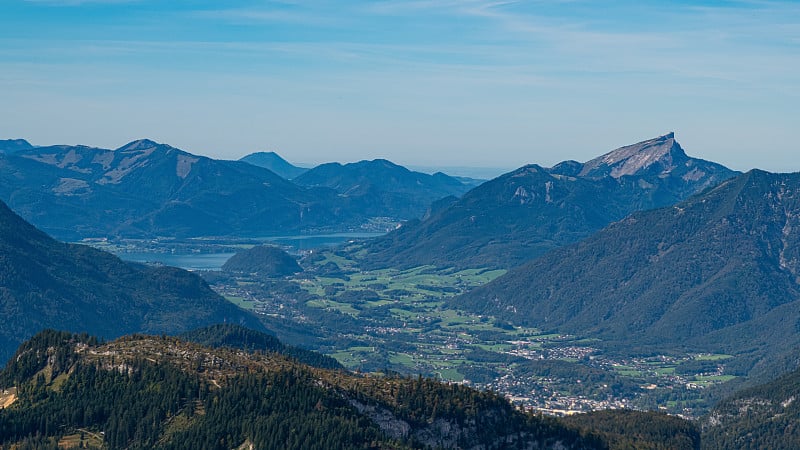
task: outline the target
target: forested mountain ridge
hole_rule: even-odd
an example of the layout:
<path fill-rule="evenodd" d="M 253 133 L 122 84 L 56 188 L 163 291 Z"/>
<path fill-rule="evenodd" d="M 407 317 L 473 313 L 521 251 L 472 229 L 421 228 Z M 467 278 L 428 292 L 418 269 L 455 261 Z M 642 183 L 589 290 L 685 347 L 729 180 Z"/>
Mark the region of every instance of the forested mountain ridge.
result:
<path fill-rule="evenodd" d="M 586 428 L 566 425 L 558 419 L 525 414 L 495 394 L 427 379 L 363 376 L 308 367 L 275 353 L 250 353 L 224 348 L 212 349 L 165 336 L 134 335 L 103 344 L 90 337 L 46 330 L 21 346 L 10 365 L 0 373 L 0 389 L 16 388 L 8 407 L 0 410 L 0 445 L 24 445 L 48 449 L 58 442 L 75 441 L 92 446 L 110 448 L 227 449 L 240 447 L 296 449 L 365 448 L 578 449 L 635 448 L 663 448 L 656 434 L 646 432 L 629 439 L 617 433 L 611 441 Z M 659 429 L 684 445 L 675 448 L 693 449 L 697 430 L 687 422 L 660 415 L 646 416 L 650 429 Z"/>
<path fill-rule="evenodd" d="M 125 262 L 113 255 L 87 246 L 58 242 L 26 222 L 0 201 L 0 314 L 4 320 L 0 331 L 0 361 L 5 362 L 23 340 L 45 328 L 59 327 L 77 332 L 86 332 L 105 337 L 114 337 L 134 332 L 173 333 L 219 322 L 243 323 L 254 329 L 264 329 L 255 316 L 238 308 L 218 295 L 197 275 L 171 267 L 154 268 Z"/>
<path fill-rule="evenodd" d="M 576 244 L 556 250 L 452 301 L 460 307 L 489 314 L 497 314 L 515 322 L 582 335 L 595 335 L 627 345 L 681 346 L 697 350 L 749 355 L 754 362 L 769 355 L 791 350 L 800 340 L 795 324 L 800 322 L 800 233 L 800 174 L 773 174 L 754 170 L 725 182 L 711 190 L 671 207 L 635 213 Z"/>
<path fill-rule="evenodd" d="M 420 218 L 434 201 L 450 196 L 460 196 L 469 190 L 469 186 L 456 179 L 440 172 L 433 175 L 413 171 L 383 159 L 345 164 L 333 163 L 323 164 L 307 171 L 293 180 L 297 184 L 308 187 L 327 187 L 337 191 L 345 203 L 352 203 L 368 215 L 377 216 L 382 215 L 401 218 Z"/>
<path fill-rule="evenodd" d="M 430 264 L 442 267 L 513 267 L 563 245 L 575 242 L 632 212 L 673 204 L 737 174 L 718 164 L 688 157 L 675 139 L 673 133 L 659 137 L 615 150 L 584 164 L 573 161 L 566 161 L 550 168 L 533 165 L 526 166 L 482 184 L 448 205 L 435 211 L 420 221 L 410 221 L 398 229 L 367 244 L 362 263 L 367 268 L 408 267 Z"/>

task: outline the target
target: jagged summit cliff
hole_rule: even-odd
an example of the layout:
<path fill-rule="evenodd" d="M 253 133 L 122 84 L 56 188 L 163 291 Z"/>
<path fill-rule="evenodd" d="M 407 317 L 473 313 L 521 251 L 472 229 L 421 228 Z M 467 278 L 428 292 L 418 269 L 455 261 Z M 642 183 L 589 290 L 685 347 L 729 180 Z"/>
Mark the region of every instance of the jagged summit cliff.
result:
<path fill-rule="evenodd" d="M 675 139 L 674 132 L 628 146 L 621 147 L 585 163 L 578 176 L 591 177 L 609 176 L 616 178 L 627 175 L 633 175 L 647 171 L 656 171 L 662 173 L 667 173 L 676 169 L 679 165 L 684 164 L 690 159 Z"/>

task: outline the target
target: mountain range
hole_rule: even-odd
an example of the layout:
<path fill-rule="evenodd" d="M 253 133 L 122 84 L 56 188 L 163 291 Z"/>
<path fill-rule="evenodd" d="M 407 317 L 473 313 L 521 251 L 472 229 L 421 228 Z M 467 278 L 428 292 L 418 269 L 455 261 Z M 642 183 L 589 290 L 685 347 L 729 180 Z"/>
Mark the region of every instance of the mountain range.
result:
<path fill-rule="evenodd" d="M 147 140 L 138 140 L 114 150 L 77 146 L 33 147 L 23 141 L 3 141 L 0 156 L 0 198 L 29 221 L 58 238 L 72 240 L 90 237 L 133 237 L 260 236 L 304 232 L 357 230 L 375 215 L 401 220 L 413 218 L 404 214 L 423 214 L 424 210 L 417 198 L 437 198 L 440 188 L 438 184 L 417 184 L 419 174 L 394 165 L 387 166 L 386 179 L 407 186 L 394 198 L 390 189 L 379 188 L 380 180 L 365 191 L 343 193 L 328 187 L 306 187 L 295 184 L 266 169 L 243 162 L 216 160 L 191 154 L 166 145 Z M 437 182 L 459 187 L 460 183 L 443 175 L 435 177 L 424 175 Z M 386 196 L 389 201 L 383 202 L 375 196 Z M 410 206 L 401 204 L 405 200 L 412 202 Z M 326 169 L 325 176 L 335 176 Z M 319 181 L 324 186 L 333 182 Z"/>
<path fill-rule="evenodd" d="M 43 329 L 56 327 L 77 332 L 85 332 L 106 338 L 137 332 L 164 333 L 177 333 L 201 326 L 224 322 L 241 323 L 258 330 L 265 329 L 255 316 L 238 308 L 211 290 L 199 276 L 171 267 L 156 268 L 124 262 L 111 254 L 86 246 L 58 242 L 26 222 L 0 201 L 0 315 L 4 323 L 0 330 L 0 361 L 5 362 L 22 341 Z"/>
<path fill-rule="evenodd" d="M 360 262 L 366 268 L 409 267 L 430 264 L 442 267 L 513 267 L 539 256 L 554 248 L 578 241 L 633 212 L 673 204 L 737 174 L 718 164 L 687 156 L 671 133 L 660 137 L 617 149 L 585 163 L 565 161 L 551 168 L 529 165 L 489 181 L 473 189 L 458 199 L 453 198 L 441 204 L 421 220 L 410 221 L 398 229 L 368 243 Z"/>
<path fill-rule="evenodd" d="M 513 270 L 505 275 L 454 300 L 459 307 L 501 316 L 519 323 L 581 335 L 598 336 L 625 346 L 640 345 L 735 354 L 744 358 L 740 370 L 745 374 L 759 361 L 790 351 L 800 343 L 800 233 L 800 174 L 775 174 L 753 170 L 676 205 L 655 210 L 635 213 L 576 244 L 556 250 Z"/>
<path fill-rule="evenodd" d="M 114 236 L 140 237 L 158 235 L 180 236 L 230 234 L 233 230 L 245 234 L 266 233 L 284 229 L 320 226 L 333 220 L 331 211 L 322 206 L 324 195 L 311 193 L 264 169 L 240 162 L 212 160 L 147 140 L 138 140 L 114 150 L 66 146 L 38 147 L 20 151 L 0 159 L 0 194 L 15 211 L 44 230 L 62 239 Z"/>
<path fill-rule="evenodd" d="M 384 160 L 322 165 L 288 180 L 267 169 L 242 161 L 216 161 L 143 139 L 111 151 L 79 146 L 34 147 L 23 140 L 0 141 L 0 195 L 62 235 L 186 236 L 319 229 L 381 216 L 422 217 L 356 250 L 363 267 L 405 267 L 423 265 L 511 268 L 506 275 L 444 303 L 507 322 L 600 340 L 604 348 L 627 355 L 671 351 L 732 354 L 725 362 L 726 373 L 772 378 L 779 368 L 796 368 L 800 336 L 800 174 L 775 174 L 754 170 L 740 175 L 718 164 L 687 157 L 672 133 L 613 151 L 584 163 L 566 161 L 550 168 L 531 164 L 471 189 L 449 176 L 419 174 Z M 524 414 L 495 394 L 419 378 L 357 376 L 346 372 L 334 359 L 279 343 L 257 318 L 216 295 L 200 277 L 178 269 L 132 264 L 90 247 L 58 242 L 22 219 L 0 201 L 0 360 L 6 361 L 22 341 L 42 329 L 55 327 L 111 339 L 128 333 L 143 333 L 104 343 L 92 337 L 48 330 L 23 343 L 0 375 L 0 446 L 47 448 L 69 442 L 116 448 L 284 448 L 699 448 L 698 429 L 686 421 L 654 413 L 604 412 L 562 420 Z M 740 392 L 719 404 L 704 420 L 704 448 L 791 448 L 796 446 L 798 371 L 778 380 Z M 292 257 L 274 247 L 255 247 L 232 258 L 225 270 L 283 275 L 301 269 Z"/>

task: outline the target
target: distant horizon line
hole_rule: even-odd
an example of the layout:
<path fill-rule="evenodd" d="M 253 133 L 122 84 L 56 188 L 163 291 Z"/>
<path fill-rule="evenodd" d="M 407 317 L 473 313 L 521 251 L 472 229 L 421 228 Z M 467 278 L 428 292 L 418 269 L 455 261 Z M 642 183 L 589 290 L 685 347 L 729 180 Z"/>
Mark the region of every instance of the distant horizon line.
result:
<path fill-rule="evenodd" d="M 274 153 L 295 167 L 306 169 L 311 169 L 320 165 L 330 163 L 349 164 L 380 159 L 384 159 L 413 171 L 429 174 L 441 172 L 451 176 L 477 179 L 487 181 L 525 166 L 535 164 L 547 168 L 551 168 L 562 162 L 569 161 L 580 161 L 570 157 L 551 163 L 529 160 L 518 165 L 471 165 L 467 164 L 459 165 L 420 163 L 408 163 L 382 156 L 377 156 L 373 158 L 356 158 L 352 160 L 319 160 L 319 162 L 300 161 L 294 162 L 286 158 L 285 154 L 275 150 L 258 150 L 247 152 L 237 158 L 215 155 L 210 152 L 196 152 L 151 138 L 139 138 L 128 141 L 124 144 L 115 148 L 77 143 L 33 144 L 28 138 L 18 137 L 10 138 L 0 138 L 0 141 L 24 141 L 34 148 L 43 148 L 55 146 L 82 146 L 90 148 L 114 151 L 136 142 L 143 141 L 149 141 L 159 145 L 165 145 L 193 155 L 223 161 L 238 161 L 249 155 L 260 153 Z M 743 173 L 753 170 L 762 170 L 774 173 L 794 173 L 800 170 L 769 170 L 757 166 L 742 168 L 735 168 L 725 163 L 699 155 L 695 156 L 693 152 L 687 152 L 691 158 L 701 159 L 722 165 L 732 170 Z M 674 137 L 674 130 L 660 135 L 603 151 L 594 157 L 598 157 L 620 148 L 666 137 Z"/>

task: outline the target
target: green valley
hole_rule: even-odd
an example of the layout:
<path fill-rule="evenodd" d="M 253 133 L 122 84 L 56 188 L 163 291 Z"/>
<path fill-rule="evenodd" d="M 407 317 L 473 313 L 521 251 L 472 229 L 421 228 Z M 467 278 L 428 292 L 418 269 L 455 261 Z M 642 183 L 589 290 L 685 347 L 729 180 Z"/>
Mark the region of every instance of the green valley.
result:
<path fill-rule="evenodd" d="M 305 272 L 290 278 L 275 279 L 247 276 L 223 276 L 211 271 L 205 275 L 214 289 L 237 304 L 265 316 L 278 333 L 296 344 L 308 346 L 334 357 L 349 369 L 364 372 L 420 374 L 500 392 L 521 405 L 554 415 L 611 408 L 657 409 L 687 416 L 702 414 L 710 405 L 707 400 L 709 388 L 734 378 L 724 368 L 729 355 L 698 354 L 678 351 L 637 357 L 621 354 L 602 340 L 518 325 L 493 316 L 471 313 L 453 306 L 452 298 L 473 288 L 486 284 L 504 274 L 505 270 L 475 269 L 437 269 L 429 265 L 404 269 L 360 270 L 358 260 L 347 257 L 358 252 L 358 242 L 348 248 L 311 253 L 303 261 Z"/>

